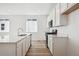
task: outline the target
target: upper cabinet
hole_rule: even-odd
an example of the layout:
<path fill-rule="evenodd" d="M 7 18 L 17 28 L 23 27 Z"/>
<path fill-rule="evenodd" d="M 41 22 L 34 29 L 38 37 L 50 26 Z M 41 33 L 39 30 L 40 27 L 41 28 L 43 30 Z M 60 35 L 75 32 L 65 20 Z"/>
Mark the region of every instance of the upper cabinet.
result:
<path fill-rule="evenodd" d="M 56 11 L 54 7 L 49 14 L 47 20 L 47 27 L 49 27 L 49 21 L 53 20 L 52 21 L 52 26 L 55 26 L 55 11 Z"/>
<path fill-rule="evenodd" d="M 55 26 L 64 26 L 67 25 L 68 22 L 67 21 L 68 21 L 68 14 L 69 14 L 77 9 L 79 9 L 79 3 L 57 3 L 56 6 L 53 8 L 48 17 L 48 20 L 47 21 L 53 20 L 53 27 L 55 27 Z M 48 23 L 48 22 L 47 23 Z"/>
<path fill-rule="evenodd" d="M 57 4 L 55 8 L 56 8 L 56 13 L 55 18 L 56 16 L 55 21 L 55 26 L 62 26 L 67 25 L 67 16 L 66 15 L 62 15 L 61 12 L 62 10 L 63 12 L 66 7 L 63 8 L 63 10 L 60 3 L 58 4 Z M 64 3 L 64 5 L 65 5 L 65 4 Z"/>
<path fill-rule="evenodd" d="M 57 5 L 52 9 L 51 12 L 50 12 L 47 20 L 47 26 L 48 26 L 50 20 L 53 20 L 53 24 L 52 25 L 54 28 L 55 26 L 62 26 L 67 24 L 67 16 L 65 15 L 60 14 L 63 12 L 67 5 L 66 4 L 64 4 L 64 7 L 63 7 L 63 4 L 58 3 Z M 66 6 L 65 6 L 66 5 Z M 63 7 L 63 8 L 62 7 Z"/>
<path fill-rule="evenodd" d="M 56 7 L 56 16 L 55 14 L 56 18 L 55 20 L 56 20 L 55 26 L 59 26 L 60 24 L 60 4 L 57 4 Z"/>
<path fill-rule="evenodd" d="M 56 11 L 54 7 L 51 13 L 51 18 L 50 18 L 52 21 L 52 26 L 55 26 L 55 21 L 56 23 L 55 18 L 56 20 L 55 13 Z"/>

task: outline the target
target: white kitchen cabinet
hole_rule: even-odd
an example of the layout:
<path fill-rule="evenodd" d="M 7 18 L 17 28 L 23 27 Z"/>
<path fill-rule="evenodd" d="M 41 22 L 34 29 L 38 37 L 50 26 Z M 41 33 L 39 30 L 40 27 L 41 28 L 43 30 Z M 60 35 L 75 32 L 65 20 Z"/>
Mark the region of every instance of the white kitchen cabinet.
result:
<path fill-rule="evenodd" d="M 61 9 L 60 7 L 60 12 L 61 14 L 67 9 L 68 5 L 68 3 L 61 3 L 60 5 Z"/>
<path fill-rule="evenodd" d="M 19 46 L 17 48 L 17 56 L 22 56 L 22 48 L 23 47 Z"/>
<path fill-rule="evenodd" d="M 29 44 L 27 37 L 26 39 L 25 43 L 26 42 L 25 46 L 26 46 L 25 52 L 27 53 L 28 49 L 28 42 Z"/>
<path fill-rule="evenodd" d="M 57 4 L 56 7 L 56 22 L 55 26 L 59 26 L 60 24 L 60 4 Z"/>
<path fill-rule="evenodd" d="M 9 43 L 0 43 L 0 56 L 13 56 L 17 55 L 17 48 L 16 44 L 12 43 L 11 44 Z M 16 47 L 16 48 L 15 49 L 15 47 Z"/>
<path fill-rule="evenodd" d="M 53 35 L 49 35 L 48 38 L 48 47 L 50 51 L 53 56 L 66 56 L 67 48 L 67 39 L 69 38 L 65 37 L 53 37 Z"/>
<path fill-rule="evenodd" d="M 53 8 L 49 14 L 47 20 L 47 27 L 49 27 L 48 24 L 49 26 L 49 21 L 53 20 L 52 26 L 55 26 L 55 8 Z"/>
<path fill-rule="evenodd" d="M 48 47 L 52 55 L 53 55 L 53 51 L 54 47 L 53 49 L 54 45 L 53 46 L 54 41 L 52 35 L 48 35 Z"/>
<path fill-rule="evenodd" d="M 21 37 L 17 39 L 19 40 L 11 41 L 3 41 L 1 42 L 0 40 L 0 56 L 25 56 L 30 46 L 31 41 L 30 43 L 31 38 L 28 39 L 28 37 L 31 37 L 31 34 L 30 34 L 26 36 L 21 36 L 23 37 L 19 36 Z"/>
<path fill-rule="evenodd" d="M 23 56 L 25 56 L 26 52 L 26 43 L 27 45 L 26 41 L 27 39 L 26 38 L 28 37 L 24 38 L 23 43 L 23 51 L 22 49 L 23 53 Z"/>
<path fill-rule="evenodd" d="M 56 9 L 54 7 L 52 11 L 52 15 L 51 19 L 53 20 L 53 24 L 51 25 L 55 26 L 56 20 L 55 21 L 56 17 L 55 15 Z"/>
<path fill-rule="evenodd" d="M 21 41 L 17 43 L 17 56 L 22 56 L 23 54 L 23 41 Z"/>
<path fill-rule="evenodd" d="M 31 34 L 27 36 L 28 37 L 23 38 L 22 43 L 22 48 L 21 46 L 22 50 L 21 48 L 22 52 L 22 55 L 25 56 L 28 51 L 28 50 L 30 47 L 31 41 L 30 43 L 31 39 L 30 36 L 31 38 Z"/>
<path fill-rule="evenodd" d="M 67 51 L 67 38 L 65 37 L 55 37 L 54 40 L 54 51 L 53 55 L 56 56 L 66 56 L 66 51 L 67 53 L 66 49 Z"/>
<path fill-rule="evenodd" d="M 60 11 L 61 11 L 61 8 L 60 3 L 58 3 L 55 8 L 56 8 L 56 16 L 55 14 L 56 18 L 55 21 L 56 19 L 55 23 L 55 26 L 60 26 L 67 25 L 67 15 L 62 15 Z"/>
<path fill-rule="evenodd" d="M 51 39 L 50 35 L 48 35 L 48 39 L 49 37 L 48 42 L 48 47 L 50 50 L 51 45 L 51 41 L 52 37 Z"/>

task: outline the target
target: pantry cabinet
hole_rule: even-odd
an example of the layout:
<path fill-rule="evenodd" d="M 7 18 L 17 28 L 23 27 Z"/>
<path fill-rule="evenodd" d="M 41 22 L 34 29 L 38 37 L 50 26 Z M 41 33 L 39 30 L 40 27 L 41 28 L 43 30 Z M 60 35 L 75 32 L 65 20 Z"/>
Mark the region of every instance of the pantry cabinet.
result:
<path fill-rule="evenodd" d="M 65 37 L 53 37 L 53 35 L 49 35 L 48 38 L 48 47 L 50 51 L 53 56 L 66 56 L 67 48 L 67 39 L 69 38 Z"/>

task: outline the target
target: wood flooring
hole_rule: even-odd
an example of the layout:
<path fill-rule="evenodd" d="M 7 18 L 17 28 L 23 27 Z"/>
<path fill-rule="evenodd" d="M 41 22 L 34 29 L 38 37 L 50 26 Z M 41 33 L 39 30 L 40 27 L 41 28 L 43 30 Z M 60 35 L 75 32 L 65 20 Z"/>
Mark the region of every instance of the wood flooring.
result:
<path fill-rule="evenodd" d="M 25 55 L 28 56 L 51 56 L 51 54 L 49 50 L 46 46 L 46 42 L 43 40 L 38 40 L 36 41 L 32 41 L 32 44 L 27 54 Z"/>

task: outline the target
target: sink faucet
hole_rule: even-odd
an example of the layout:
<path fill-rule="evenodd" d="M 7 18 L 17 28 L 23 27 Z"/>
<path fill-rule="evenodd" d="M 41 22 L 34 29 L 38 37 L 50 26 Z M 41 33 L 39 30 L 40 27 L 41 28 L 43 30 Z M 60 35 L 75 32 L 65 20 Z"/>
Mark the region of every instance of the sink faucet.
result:
<path fill-rule="evenodd" d="M 18 28 L 18 34 L 19 36 L 21 32 L 22 34 L 23 30 L 22 28 Z"/>

